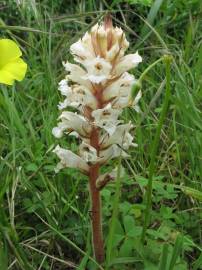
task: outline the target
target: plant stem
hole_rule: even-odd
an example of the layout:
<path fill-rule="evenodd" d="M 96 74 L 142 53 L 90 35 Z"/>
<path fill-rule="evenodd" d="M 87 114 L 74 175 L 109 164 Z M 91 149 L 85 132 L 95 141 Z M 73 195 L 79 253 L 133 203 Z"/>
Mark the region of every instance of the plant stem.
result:
<path fill-rule="evenodd" d="M 161 130 L 163 125 L 164 120 L 166 116 L 167 111 L 170 97 L 170 70 L 171 56 L 164 56 L 164 60 L 166 69 L 166 91 L 161 113 L 159 121 L 155 135 L 154 139 L 152 143 L 151 156 L 151 160 L 149 166 L 149 173 L 147 189 L 146 198 L 146 207 L 144 221 L 142 236 L 142 241 L 144 242 L 148 225 L 149 225 L 151 208 L 152 202 L 152 191 L 153 177 L 155 169 L 155 161 L 159 143 L 160 139 Z"/>
<path fill-rule="evenodd" d="M 147 67 L 144 71 L 139 78 L 139 82 L 142 83 L 143 80 L 147 73 L 156 65 L 163 60 L 164 60 L 164 56 L 160 58 Z"/>
<path fill-rule="evenodd" d="M 91 206 L 92 231 L 92 239 L 93 245 L 94 255 L 98 263 L 102 263 L 104 260 L 104 248 L 102 230 L 102 226 L 101 207 L 101 203 L 100 192 L 96 187 L 96 181 L 99 175 L 99 169 L 100 165 L 98 164 L 94 164 L 96 165 L 92 165 L 89 171 L 89 184 L 90 188 Z M 94 129 L 91 134 L 90 143 L 99 153 L 99 133 L 97 129 Z"/>

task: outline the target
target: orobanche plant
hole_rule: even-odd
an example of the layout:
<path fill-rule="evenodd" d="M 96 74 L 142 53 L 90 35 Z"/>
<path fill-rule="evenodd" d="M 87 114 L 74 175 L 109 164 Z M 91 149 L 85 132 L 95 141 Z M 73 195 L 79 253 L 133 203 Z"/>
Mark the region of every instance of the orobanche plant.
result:
<path fill-rule="evenodd" d="M 141 91 L 137 91 L 136 97 L 131 98 L 131 88 L 137 82 L 133 75 L 127 72 L 132 68 L 136 67 L 142 60 L 141 56 L 137 52 L 133 54 L 124 55 L 129 45 L 124 33 L 119 27 L 113 27 L 111 19 L 108 15 L 102 24 L 97 24 L 79 40 L 70 46 L 70 51 L 73 56 L 76 64 L 68 62 L 63 63 L 68 74 L 59 84 L 59 90 L 65 98 L 64 101 L 59 103 L 58 107 L 61 113 L 57 127 L 53 127 L 53 134 L 56 138 L 60 138 L 64 135 L 72 135 L 78 138 L 79 146 L 78 154 L 57 145 L 53 152 L 59 157 L 60 161 L 56 167 L 56 173 L 63 168 L 71 167 L 79 169 L 83 173 L 88 176 L 91 201 L 93 247 L 96 260 L 101 264 L 104 260 L 104 252 L 102 230 L 100 190 L 110 181 L 116 177 L 116 170 L 100 176 L 100 167 L 104 165 L 110 160 L 121 156 L 128 157 L 127 150 L 131 147 L 137 146 L 133 142 L 133 136 L 129 133 L 133 127 L 131 123 L 124 123 L 119 119 L 124 108 L 131 106 L 138 111 L 138 102 L 141 96 Z M 71 112 L 67 109 L 71 108 Z"/>

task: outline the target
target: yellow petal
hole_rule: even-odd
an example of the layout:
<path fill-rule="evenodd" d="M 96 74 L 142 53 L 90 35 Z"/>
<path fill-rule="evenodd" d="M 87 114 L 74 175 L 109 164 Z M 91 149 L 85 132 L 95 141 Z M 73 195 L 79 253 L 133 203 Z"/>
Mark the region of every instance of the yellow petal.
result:
<path fill-rule="evenodd" d="M 9 62 L 10 62 L 18 58 L 22 55 L 22 53 L 20 49 L 15 42 L 9 39 L 0 39 L 0 69 Z"/>
<path fill-rule="evenodd" d="M 7 85 L 12 85 L 14 82 L 14 80 L 20 81 L 24 78 L 27 68 L 27 64 L 20 58 L 18 58 L 7 64 L 1 69 L 0 70 L 0 83 L 9 84 Z"/>
<path fill-rule="evenodd" d="M 6 71 L 2 70 L 1 72 L 0 70 L 0 83 L 2 83 L 8 85 L 13 85 L 14 81 L 14 80 L 11 74 Z"/>

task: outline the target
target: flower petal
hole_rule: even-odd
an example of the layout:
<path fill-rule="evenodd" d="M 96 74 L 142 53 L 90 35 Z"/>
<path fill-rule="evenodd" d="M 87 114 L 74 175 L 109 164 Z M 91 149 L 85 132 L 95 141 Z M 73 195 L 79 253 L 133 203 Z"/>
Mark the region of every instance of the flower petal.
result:
<path fill-rule="evenodd" d="M 122 58 L 119 63 L 118 62 L 114 70 L 115 75 L 118 76 L 127 71 L 135 67 L 141 62 L 142 62 L 142 58 L 138 53 L 137 51 L 135 54 L 130 54 L 123 57 Z"/>
<path fill-rule="evenodd" d="M 53 128 L 52 133 L 56 138 L 58 138 L 62 137 L 64 131 L 69 132 L 75 131 L 80 135 L 85 137 L 89 137 L 88 136 L 91 131 L 91 127 L 84 117 L 75 113 L 67 111 L 63 111 L 59 118 L 62 121 L 60 122 L 59 122 L 57 127 Z"/>
<path fill-rule="evenodd" d="M 10 62 L 18 58 L 22 55 L 22 53 L 20 49 L 15 42 L 9 39 L 0 39 L 0 51 L 1 55 L 0 60 L 0 69 L 5 65 Z"/>
<path fill-rule="evenodd" d="M 92 59 L 88 59 L 83 62 L 84 67 L 87 69 L 87 74 L 83 76 L 84 79 L 88 79 L 93 83 L 97 83 L 97 84 L 105 81 L 109 78 L 112 67 L 110 63 L 103 58 L 102 58 L 98 56 L 97 57 Z"/>
<path fill-rule="evenodd" d="M 128 135 L 127 135 L 129 132 L 133 127 L 134 126 L 130 123 L 126 124 L 117 126 L 115 132 L 110 136 L 107 134 L 103 135 L 100 140 L 101 148 L 105 148 L 108 147 L 113 144 L 117 144 L 121 146 L 125 149 L 127 148 L 128 150 Z M 132 140 L 131 143 L 129 146 L 132 144 Z M 126 147 L 126 148 L 124 147 L 125 145 Z"/>
<path fill-rule="evenodd" d="M 121 156 L 125 158 L 129 157 L 129 156 L 122 148 L 115 144 L 114 144 L 108 148 L 104 150 L 100 151 L 98 161 L 102 164 L 111 159 Z"/>
<path fill-rule="evenodd" d="M 67 96 L 69 95 L 69 92 L 71 92 L 70 87 L 68 85 L 68 81 L 65 79 L 64 79 L 59 82 L 59 86 L 58 90 L 60 91 L 62 95 Z"/>
<path fill-rule="evenodd" d="M 80 156 L 87 162 L 94 163 L 97 161 L 97 150 L 95 148 L 88 144 L 84 142 L 82 142 L 81 146 L 80 144 L 79 152 Z"/>
<path fill-rule="evenodd" d="M 99 127 L 105 129 L 108 133 L 112 135 L 115 130 L 117 125 L 122 122 L 120 121 L 122 120 L 118 120 L 118 118 L 121 112 L 121 110 L 113 109 L 110 102 L 109 104 L 108 104 L 108 105 L 101 109 L 94 110 L 92 113 L 92 115 L 94 118 L 94 124 Z"/>
<path fill-rule="evenodd" d="M 5 84 L 12 85 L 14 82 L 14 80 L 21 81 L 24 77 L 27 69 L 27 65 L 21 58 L 19 58 L 17 59 L 12 61 L 14 62 L 10 62 L 7 64 L 1 69 L 0 70 L 0 82 Z"/>
<path fill-rule="evenodd" d="M 77 42 L 72 44 L 70 47 L 70 51 L 74 56 L 74 60 L 81 63 L 86 59 L 89 58 L 93 58 L 95 56 L 92 45 L 91 40 L 91 36 L 87 33 L 86 32 L 83 38 L 78 40 Z"/>
<path fill-rule="evenodd" d="M 55 149 L 52 151 L 60 158 L 60 162 L 57 165 L 55 169 L 55 172 L 58 172 L 60 169 L 65 168 L 77 168 L 84 172 L 88 172 L 89 168 L 88 164 L 80 157 L 71 151 L 60 147 L 58 144 Z"/>
<path fill-rule="evenodd" d="M 63 63 L 63 64 L 65 68 L 70 74 L 67 75 L 67 78 L 73 82 L 78 84 L 83 85 L 89 89 L 92 89 L 92 86 L 90 81 L 86 79 L 82 78 L 87 74 L 85 70 L 78 65 L 69 63 L 70 62 Z"/>
<path fill-rule="evenodd" d="M 135 80 L 134 76 L 126 72 L 122 74 L 122 76 L 118 79 L 116 80 L 107 87 L 105 89 L 103 93 L 103 97 L 105 101 L 109 100 L 116 97 L 125 97 L 130 95 L 132 85 L 135 83 Z"/>

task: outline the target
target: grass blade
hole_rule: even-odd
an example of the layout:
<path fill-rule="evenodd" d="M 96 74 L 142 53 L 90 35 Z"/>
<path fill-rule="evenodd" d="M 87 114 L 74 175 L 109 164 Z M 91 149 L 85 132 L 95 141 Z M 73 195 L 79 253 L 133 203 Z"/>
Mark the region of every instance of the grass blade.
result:
<path fill-rule="evenodd" d="M 163 247 L 162 253 L 161 256 L 158 270 L 166 270 L 167 268 L 168 251 L 168 244 L 165 243 Z"/>
<path fill-rule="evenodd" d="M 151 203 L 152 197 L 152 187 L 153 177 L 155 169 L 155 161 L 159 143 L 160 139 L 160 135 L 164 120 L 165 120 L 166 115 L 170 98 L 171 93 L 170 86 L 170 63 L 171 59 L 169 56 L 165 58 L 166 72 L 166 91 L 161 113 L 160 117 L 155 136 L 154 140 L 152 143 L 151 155 L 151 159 L 149 167 L 149 179 L 147 188 L 146 199 L 146 209 L 145 213 L 143 229 L 142 236 L 142 240 L 144 243 L 147 228 L 150 218 Z"/>
<path fill-rule="evenodd" d="M 173 270 L 179 255 L 180 255 L 180 253 L 182 249 L 183 241 L 183 237 L 182 235 L 178 235 L 178 236 L 175 243 L 171 258 L 170 263 L 168 269 L 169 270 Z"/>

